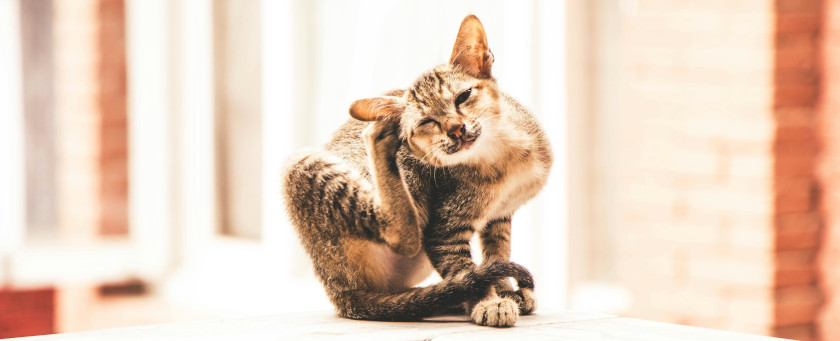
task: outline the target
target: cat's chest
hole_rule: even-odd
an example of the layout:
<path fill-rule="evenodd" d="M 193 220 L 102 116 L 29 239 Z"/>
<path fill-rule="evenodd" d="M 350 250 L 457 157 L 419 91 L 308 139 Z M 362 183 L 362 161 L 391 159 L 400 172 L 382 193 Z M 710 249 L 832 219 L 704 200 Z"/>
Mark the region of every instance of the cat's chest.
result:
<path fill-rule="evenodd" d="M 478 181 L 474 179 L 462 181 L 441 206 L 438 215 L 457 219 L 472 226 L 477 230 L 481 230 L 487 222 L 498 218 L 509 217 L 521 206 L 536 195 L 545 183 L 548 171 L 548 164 L 537 162 L 529 162 L 508 168 L 505 173 L 493 181 Z"/>
<path fill-rule="evenodd" d="M 488 200 L 481 216 L 474 224 L 477 230 L 482 229 L 487 221 L 510 216 L 520 207 L 536 195 L 545 183 L 547 170 L 539 165 L 533 165 L 529 167 L 521 167 L 510 172 L 503 180 L 491 186 L 491 191 L 488 196 Z"/>

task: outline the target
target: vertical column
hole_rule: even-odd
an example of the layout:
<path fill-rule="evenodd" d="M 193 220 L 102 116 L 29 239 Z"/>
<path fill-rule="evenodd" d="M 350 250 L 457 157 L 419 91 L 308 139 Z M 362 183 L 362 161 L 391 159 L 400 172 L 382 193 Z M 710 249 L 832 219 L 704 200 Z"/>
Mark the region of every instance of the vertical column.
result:
<path fill-rule="evenodd" d="M 819 38 L 821 14 L 821 0 L 796 1 L 783 0 L 775 1 L 774 64 L 774 89 L 773 114 L 776 120 L 776 131 L 773 147 L 774 165 L 774 264 L 775 268 L 773 297 L 774 307 L 772 335 L 800 340 L 812 340 L 816 338 L 815 331 L 816 316 L 822 302 L 816 283 L 815 261 L 820 232 L 821 218 L 819 211 L 820 187 L 816 177 L 816 169 L 820 144 L 816 117 L 819 88 Z"/>
<path fill-rule="evenodd" d="M 124 8 L 123 0 L 54 0 L 54 25 L 56 146 L 58 185 L 59 220 L 65 239 L 91 239 L 98 235 L 123 235 L 127 233 L 127 143 Z"/>
<path fill-rule="evenodd" d="M 126 235 L 128 231 L 127 198 L 127 146 L 125 27 L 123 0 L 53 0 L 54 19 L 53 24 L 55 70 L 54 74 L 57 190 L 58 214 L 62 238 L 67 241 L 90 242 L 104 235 Z M 82 312 L 96 296 L 88 284 L 73 284 L 59 283 L 60 289 L 57 293 L 57 328 L 61 331 L 78 330 L 89 323 Z"/>
<path fill-rule="evenodd" d="M 173 37 L 172 2 L 165 0 L 129 0 L 125 2 L 126 25 L 126 41 L 128 85 L 130 91 L 127 98 L 129 139 L 129 163 L 130 171 L 129 194 L 131 237 L 137 244 L 143 255 L 140 260 L 146 276 L 160 274 L 160 270 L 176 257 L 176 230 L 174 226 L 177 203 L 174 199 L 174 151 L 177 145 L 173 139 L 173 125 L 174 119 L 173 100 L 173 50 L 176 45 Z"/>
<path fill-rule="evenodd" d="M 96 9 L 98 19 L 97 50 L 99 61 L 97 68 L 98 96 L 98 108 L 101 119 L 100 123 L 99 170 L 101 172 L 99 194 L 102 205 L 99 233 L 106 235 L 124 235 L 128 233 L 128 150 L 127 103 L 126 56 L 125 5 L 123 0 L 99 0 Z"/>
<path fill-rule="evenodd" d="M 33 8 L 45 3 L 42 1 L 0 0 L 0 52 L 0 90 L 0 107 L 5 108 L 0 114 L 0 158 L 3 165 L 0 169 L 0 209 L 0 338 L 20 337 L 54 333 L 54 290 L 50 288 L 12 288 L 10 274 L 12 269 L 8 257 L 23 246 L 25 239 L 27 220 L 33 220 L 25 212 L 24 200 L 26 196 L 25 171 L 28 156 L 24 156 L 25 138 L 30 138 L 30 134 L 24 135 L 25 127 L 29 127 L 29 122 L 24 120 L 24 106 L 25 86 L 38 87 L 35 83 L 44 79 L 38 78 L 23 80 L 24 69 L 28 67 L 30 72 L 34 68 L 33 60 L 24 61 L 21 57 L 25 54 L 22 44 L 31 42 L 34 27 L 27 19 L 38 11 Z M 38 59 L 35 64 L 51 63 L 51 60 Z M 41 47 L 51 42 L 39 41 L 33 45 Z M 38 17 L 45 20 L 50 18 Z M 49 216 L 49 214 L 35 216 Z"/>
<path fill-rule="evenodd" d="M 21 13 L 21 40 L 23 51 L 22 62 L 24 106 L 26 170 L 26 202 L 28 235 L 36 237 L 54 235 L 57 222 L 55 188 L 55 151 L 53 101 L 53 69 L 52 0 L 19 1 Z"/>
<path fill-rule="evenodd" d="M 101 218 L 99 153 L 102 116 L 98 104 L 99 94 L 98 73 L 97 0 L 54 0 L 55 101 L 57 173 L 59 216 L 63 237 L 74 240 L 91 239 L 97 234 Z"/>
<path fill-rule="evenodd" d="M 819 173 L 821 182 L 822 211 L 824 220 L 820 234 L 818 273 L 819 282 L 825 302 L 819 315 L 817 333 L 823 341 L 840 339 L 840 306 L 840 0 L 823 0 L 821 47 L 822 58 L 820 72 L 820 83 L 822 87 L 818 104 L 819 116 L 819 129 L 817 133 L 822 137 Z"/>

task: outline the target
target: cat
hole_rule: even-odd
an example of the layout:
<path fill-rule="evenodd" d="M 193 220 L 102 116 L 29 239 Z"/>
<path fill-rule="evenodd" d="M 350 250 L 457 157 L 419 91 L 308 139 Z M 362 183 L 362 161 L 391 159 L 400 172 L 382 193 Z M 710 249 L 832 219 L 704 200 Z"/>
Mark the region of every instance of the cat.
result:
<path fill-rule="evenodd" d="M 350 106 L 350 118 L 321 150 L 292 156 L 283 172 L 283 195 L 288 214 L 323 286 L 339 316 L 356 319 L 409 321 L 456 311 L 469 314 L 472 321 L 480 325 L 503 327 L 513 326 L 521 314 L 531 314 L 536 307 L 532 275 L 523 267 L 509 261 L 511 217 L 515 210 L 537 194 L 546 181 L 553 160 L 550 145 L 534 116 L 515 100 L 500 91 L 490 71 L 494 58 L 487 44 L 484 27 L 473 14 L 462 21 L 449 62 L 424 73 L 407 89 L 390 91 L 383 96 L 357 100 Z M 472 261 L 469 241 L 475 232 L 479 234 L 484 261 L 478 266 Z M 415 287 L 435 270 L 439 273 L 443 281 L 427 287 Z M 514 290 L 508 278 L 516 279 L 518 288 Z"/>

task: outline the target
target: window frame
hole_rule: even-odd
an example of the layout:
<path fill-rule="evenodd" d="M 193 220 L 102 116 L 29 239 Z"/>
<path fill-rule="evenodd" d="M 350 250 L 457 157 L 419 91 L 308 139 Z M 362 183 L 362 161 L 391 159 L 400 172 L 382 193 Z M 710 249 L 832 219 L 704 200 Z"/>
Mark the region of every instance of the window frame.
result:
<path fill-rule="evenodd" d="M 153 281 L 163 277 L 171 264 L 170 211 L 168 207 L 170 178 L 165 174 L 169 159 L 167 134 L 160 134 L 161 129 L 166 131 L 169 111 L 162 103 L 166 103 L 167 68 L 158 67 L 168 51 L 166 47 L 166 24 L 158 19 L 165 16 L 166 1 L 126 1 L 127 13 L 129 101 L 129 191 L 130 231 L 127 237 L 104 237 L 81 242 L 58 239 L 48 241 L 28 240 L 25 213 L 25 168 L 23 130 L 21 40 L 19 28 L 20 10 L 18 2 L 13 0 L 0 0 L 0 15 L 6 16 L 0 25 L 0 44 L 4 51 L 11 51 L 0 56 L 0 71 L 13 77 L 0 78 L 0 102 L 9 109 L 7 115 L 0 116 L 0 135 L 5 137 L 4 145 L 11 146 L 0 151 L 0 158 L 10 161 L 3 177 L 9 188 L 0 195 L 0 210 L 9 219 L 0 230 L 0 282 L 11 287 L 51 286 L 69 284 L 93 284 L 137 278 Z"/>

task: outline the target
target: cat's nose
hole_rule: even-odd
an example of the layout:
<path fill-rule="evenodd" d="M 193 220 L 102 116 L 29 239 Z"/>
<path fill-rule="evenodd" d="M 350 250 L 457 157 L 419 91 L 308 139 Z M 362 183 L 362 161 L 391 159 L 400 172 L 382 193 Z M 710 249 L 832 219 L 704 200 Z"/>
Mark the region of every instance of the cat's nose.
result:
<path fill-rule="evenodd" d="M 459 123 L 452 125 L 448 132 L 448 136 L 454 140 L 459 139 L 466 133 L 466 129 L 464 124 L 462 123 Z"/>

